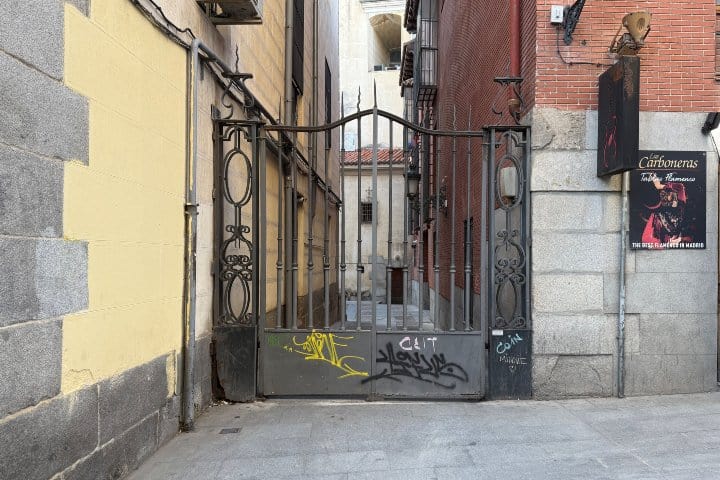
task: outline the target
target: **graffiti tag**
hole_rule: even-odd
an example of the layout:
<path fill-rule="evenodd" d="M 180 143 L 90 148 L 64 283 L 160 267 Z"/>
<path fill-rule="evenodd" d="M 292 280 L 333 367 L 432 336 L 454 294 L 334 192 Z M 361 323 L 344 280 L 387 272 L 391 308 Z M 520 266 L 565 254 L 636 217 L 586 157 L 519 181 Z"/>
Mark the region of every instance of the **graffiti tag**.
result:
<path fill-rule="evenodd" d="M 362 380 L 362 383 L 383 378 L 399 382 L 406 378 L 431 383 L 446 389 L 455 389 L 457 381 L 467 383 L 469 379 L 467 372 L 457 363 L 447 362 L 444 354 L 434 354 L 429 357 L 419 352 L 400 351 L 396 353 L 391 342 L 387 342 L 386 350 L 380 349 L 376 364 L 387 364 L 380 373 Z"/>
<path fill-rule="evenodd" d="M 503 354 L 507 352 L 514 346 L 522 342 L 523 338 L 520 337 L 519 333 L 513 334 L 508 334 L 506 339 L 504 342 L 501 338 L 496 345 L 496 352 L 499 354 Z"/>
<path fill-rule="evenodd" d="M 432 346 L 433 352 L 435 352 L 435 343 L 438 338 L 436 337 L 424 337 L 420 340 L 418 337 L 414 337 L 414 343 L 410 336 L 406 336 L 398 344 L 401 349 L 406 351 L 419 350 L 424 350 L 429 342 Z"/>
<path fill-rule="evenodd" d="M 313 331 L 306 336 L 304 340 L 298 341 L 296 337 L 293 337 L 293 344 L 282 346 L 285 350 L 303 355 L 307 361 L 319 361 L 328 363 L 344 372 L 337 377 L 340 379 L 355 376 L 368 376 L 369 372 L 358 370 L 349 364 L 354 361 L 359 362 L 365 362 L 365 358 L 359 356 L 349 355 L 340 355 L 339 350 L 344 347 L 348 347 L 348 343 L 340 343 L 353 340 L 353 336 L 340 336 L 330 333 L 324 333 Z"/>

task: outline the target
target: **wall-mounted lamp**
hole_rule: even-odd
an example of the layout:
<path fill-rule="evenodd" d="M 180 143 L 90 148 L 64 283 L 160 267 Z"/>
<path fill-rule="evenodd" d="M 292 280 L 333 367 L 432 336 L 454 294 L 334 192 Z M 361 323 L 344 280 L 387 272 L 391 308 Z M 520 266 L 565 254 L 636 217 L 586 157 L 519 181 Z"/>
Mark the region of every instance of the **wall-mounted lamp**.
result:
<path fill-rule="evenodd" d="M 410 162 L 407 172 L 405 174 L 407 186 L 407 197 L 412 200 L 418 196 L 419 188 L 419 183 L 421 178 L 421 174 L 419 172 L 417 164 L 414 162 Z"/>
<path fill-rule="evenodd" d="M 622 24 L 619 28 L 610 46 L 610 52 L 620 56 L 637 55 L 638 51 L 644 46 L 644 41 L 650 31 L 650 26 L 651 14 L 647 12 L 642 11 L 628 14 L 623 17 Z M 624 27 L 629 31 L 618 38 L 620 31 Z"/>
<path fill-rule="evenodd" d="M 439 210 L 447 217 L 448 208 L 447 191 L 447 187 L 446 183 L 447 177 L 443 177 L 441 184 L 438 190 L 437 201 L 435 195 L 431 196 L 429 200 L 433 208 L 437 205 L 439 205 Z"/>

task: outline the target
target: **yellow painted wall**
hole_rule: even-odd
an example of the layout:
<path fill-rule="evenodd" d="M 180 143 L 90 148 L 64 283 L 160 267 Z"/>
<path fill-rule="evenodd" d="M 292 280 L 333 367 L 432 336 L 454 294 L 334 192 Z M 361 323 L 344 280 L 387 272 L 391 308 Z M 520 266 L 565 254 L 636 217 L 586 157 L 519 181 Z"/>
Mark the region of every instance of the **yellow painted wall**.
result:
<path fill-rule="evenodd" d="M 66 166 L 64 192 L 64 233 L 67 238 L 88 241 L 89 306 L 86 311 L 64 317 L 62 391 L 67 392 L 111 376 L 165 354 L 171 354 L 168 364 L 169 394 L 175 390 L 175 355 L 181 347 L 182 320 L 185 139 L 186 53 L 152 26 L 128 0 L 104 0 L 92 2 L 90 18 L 86 18 L 73 7 L 65 5 L 65 81 L 68 87 L 87 97 L 89 102 L 90 146 L 89 164 L 73 163 Z"/>

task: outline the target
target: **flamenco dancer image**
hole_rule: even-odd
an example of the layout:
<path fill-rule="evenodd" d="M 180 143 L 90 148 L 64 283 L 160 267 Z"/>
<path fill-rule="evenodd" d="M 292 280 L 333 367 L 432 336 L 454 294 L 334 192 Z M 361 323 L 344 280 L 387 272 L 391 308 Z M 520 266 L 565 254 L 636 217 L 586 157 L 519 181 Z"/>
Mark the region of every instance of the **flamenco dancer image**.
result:
<path fill-rule="evenodd" d="M 655 244 L 655 248 L 662 248 L 667 245 L 678 244 L 682 242 L 691 242 L 693 238 L 684 234 L 685 224 L 684 220 L 687 197 L 684 184 L 677 182 L 667 182 L 663 184 L 659 179 L 655 178 L 653 183 L 659 195 L 659 203 L 647 207 L 650 213 L 642 234 L 642 243 Z"/>

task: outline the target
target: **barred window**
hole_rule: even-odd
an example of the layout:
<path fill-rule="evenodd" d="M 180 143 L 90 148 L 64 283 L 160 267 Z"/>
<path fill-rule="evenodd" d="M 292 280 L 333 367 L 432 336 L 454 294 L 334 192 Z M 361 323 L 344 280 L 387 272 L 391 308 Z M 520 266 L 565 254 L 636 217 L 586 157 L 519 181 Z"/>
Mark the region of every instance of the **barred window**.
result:
<path fill-rule="evenodd" d="M 361 218 L 361 223 L 372 223 L 372 203 L 368 202 L 361 202 L 361 212 L 360 210 Z"/>

